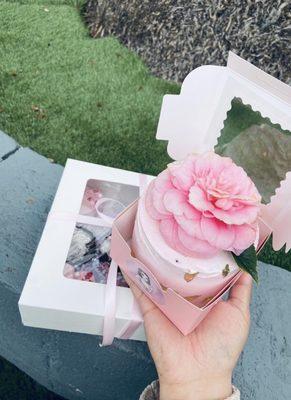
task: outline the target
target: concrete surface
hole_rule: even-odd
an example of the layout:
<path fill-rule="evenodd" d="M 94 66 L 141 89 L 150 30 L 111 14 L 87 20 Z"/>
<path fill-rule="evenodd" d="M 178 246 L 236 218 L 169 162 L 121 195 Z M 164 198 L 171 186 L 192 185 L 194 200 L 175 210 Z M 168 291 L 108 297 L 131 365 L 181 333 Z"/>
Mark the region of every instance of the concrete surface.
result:
<path fill-rule="evenodd" d="M 69 399 L 108 400 L 135 400 L 146 384 L 155 378 L 154 366 L 145 343 L 132 341 L 116 341 L 111 347 L 99 348 L 100 338 L 94 336 L 29 328 L 22 326 L 17 304 L 25 280 L 62 172 L 62 167 L 51 163 L 45 158 L 26 148 L 19 147 L 4 134 L 0 132 L 0 321 L 0 354 L 47 388 Z M 260 285 L 254 289 L 252 305 L 252 325 L 250 338 L 234 374 L 234 383 L 242 390 L 242 400 L 289 400 L 291 396 L 291 274 L 283 270 L 260 263 Z"/>

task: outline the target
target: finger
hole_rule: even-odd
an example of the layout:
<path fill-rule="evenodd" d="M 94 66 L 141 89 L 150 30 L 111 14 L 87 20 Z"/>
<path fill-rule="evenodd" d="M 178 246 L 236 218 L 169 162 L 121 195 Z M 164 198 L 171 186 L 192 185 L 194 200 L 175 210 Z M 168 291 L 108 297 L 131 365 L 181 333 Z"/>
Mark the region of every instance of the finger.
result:
<path fill-rule="evenodd" d="M 129 277 L 130 276 L 126 275 L 123 271 L 123 275 L 125 279 L 132 291 L 134 296 L 136 299 L 140 307 L 143 317 L 148 313 L 156 308 L 155 304 L 149 299 Z"/>
<path fill-rule="evenodd" d="M 251 298 L 252 290 L 252 278 L 248 273 L 244 272 L 232 288 L 230 292 L 229 301 L 235 303 L 240 306 L 244 307 L 245 310 L 249 307 Z"/>
<path fill-rule="evenodd" d="M 132 291 L 140 307 L 144 322 L 144 326 L 148 345 L 154 358 L 156 350 L 154 350 L 157 345 L 157 338 L 160 338 L 161 331 L 170 332 L 174 330 L 180 333 L 177 329 L 168 319 L 154 303 L 150 300 L 128 276 L 123 272 L 124 277 Z M 166 335 L 163 336 L 166 337 Z"/>

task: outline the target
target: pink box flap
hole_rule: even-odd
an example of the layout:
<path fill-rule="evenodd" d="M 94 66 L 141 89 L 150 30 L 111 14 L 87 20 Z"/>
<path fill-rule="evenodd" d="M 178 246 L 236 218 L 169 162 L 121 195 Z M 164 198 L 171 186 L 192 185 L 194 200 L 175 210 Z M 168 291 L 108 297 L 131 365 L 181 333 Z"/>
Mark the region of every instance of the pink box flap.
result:
<path fill-rule="evenodd" d="M 137 285 L 164 313 L 177 327 L 182 333 L 186 335 L 191 332 L 195 328 L 227 291 L 236 281 L 239 277 L 240 273 L 236 274 L 215 297 L 210 300 L 206 305 L 199 307 L 182 297 L 172 289 L 163 289 L 151 271 L 139 260 L 131 253 L 130 242 L 134 224 L 135 217 L 137 209 L 138 201 L 135 201 L 117 217 L 113 224 L 112 231 L 111 256 L 120 267 Z M 150 284 L 145 284 L 142 277 L 146 276 L 147 280 Z"/>
<path fill-rule="evenodd" d="M 221 132 L 228 111 L 231 107 L 231 103 L 234 98 L 240 98 L 243 103 L 251 106 L 254 111 L 259 111 L 263 117 L 268 117 L 272 123 L 280 125 L 282 129 L 291 131 L 291 87 L 262 71 L 258 68 L 234 54 L 230 51 L 226 67 L 204 66 L 198 68 L 193 71 L 185 78 L 179 95 L 168 95 L 164 96 L 157 132 L 157 139 L 168 140 L 168 153 L 175 160 L 183 159 L 189 152 L 202 153 L 213 149 Z M 271 230 L 268 235 L 273 234 L 273 246 L 276 251 L 286 244 L 286 252 L 291 248 L 291 231 L 289 227 L 291 223 L 291 176 L 289 172 L 269 204 L 262 209 L 262 217 L 265 226 L 263 230 L 266 235 L 265 229 L 267 225 Z"/>

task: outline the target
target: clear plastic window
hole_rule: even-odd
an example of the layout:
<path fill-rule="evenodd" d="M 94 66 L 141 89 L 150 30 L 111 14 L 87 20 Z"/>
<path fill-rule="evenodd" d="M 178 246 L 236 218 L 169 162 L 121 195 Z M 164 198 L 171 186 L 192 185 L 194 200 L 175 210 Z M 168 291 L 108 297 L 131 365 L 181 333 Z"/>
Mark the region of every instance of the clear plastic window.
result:
<path fill-rule="evenodd" d="M 275 192 L 276 188 L 280 186 L 280 182 L 285 179 L 285 175 L 291 168 L 291 132 L 282 130 L 280 126 L 274 124 L 267 118 L 263 118 L 259 112 L 253 111 L 251 107 L 243 104 L 240 99 L 235 98 L 224 122 L 224 127 L 218 140 L 218 144 L 216 147 L 216 152 L 224 156 L 229 156 L 236 164 L 241 165 L 255 183 L 263 199 L 263 203 L 270 203 L 270 198 Z"/>
<path fill-rule="evenodd" d="M 275 190 L 280 186 L 280 182 L 285 179 L 286 173 L 291 170 L 291 132 L 282 129 L 279 124 L 274 124 L 267 118 L 263 118 L 259 112 L 253 111 L 249 105 L 244 105 L 240 99 L 236 98 L 232 100 L 231 108 L 228 112 L 221 135 L 218 139 L 218 143 L 215 150 L 218 154 L 231 157 L 235 163 L 243 167 L 256 185 L 262 197 L 262 202 L 266 204 L 270 202 L 271 196 L 275 194 Z M 269 264 L 274 264 L 286 269 L 290 270 L 291 260 L 291 251 L 285 254 L 285 245 L 280 251 L 274 251 L 271 242 L 270 238 L 259 254 L 259 259 Z"/>
<path fill-rule="evenodd" d="M 72 239 L 63 273 L 66 278 L 106 284 L 110 264 L 111 260 L 109 255 L 111 240 L 111 224 L 114 218 L 126 207 L 138 197 L 139 193 L 138 187 L 134 186 L 100 180 L 90 179 L 86 185 L 80 209 L 80 216 L 89 217 L 89 223 L 77 222 L 74 230 Z M 127 285 L 120 271 L 118 270 L 117 285 L 127 287 Z"/>

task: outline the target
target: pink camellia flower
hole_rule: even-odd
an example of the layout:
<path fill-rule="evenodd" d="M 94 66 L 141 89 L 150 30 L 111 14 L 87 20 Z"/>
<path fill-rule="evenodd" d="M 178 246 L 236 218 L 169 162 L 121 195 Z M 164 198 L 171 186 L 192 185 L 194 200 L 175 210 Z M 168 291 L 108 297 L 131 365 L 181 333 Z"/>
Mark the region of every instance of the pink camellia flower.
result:
<path fill-rule="evenodd" d="M 214 153 L 210 152 L 202 155 L 189 155 L 185 160 L 169 164 L 166 170 L 159 174 L 149 187 L 146 194 L 146 209 L 150 216 L 159 222 L 160 231 L 164 239 L 170 247 L 185 255 L 195 257 L 210 257 L 222 250 L 232 251 L 239 254 L 249 247 L 255 242 L 258 231 L 258 225 L 257 221 L 260 208 L 261 197 L 254 184 L 243 169 L 235 164 L 230 158 L 222 157 Z"/>

